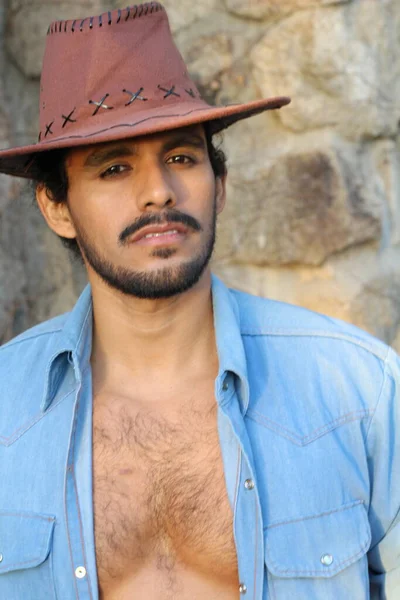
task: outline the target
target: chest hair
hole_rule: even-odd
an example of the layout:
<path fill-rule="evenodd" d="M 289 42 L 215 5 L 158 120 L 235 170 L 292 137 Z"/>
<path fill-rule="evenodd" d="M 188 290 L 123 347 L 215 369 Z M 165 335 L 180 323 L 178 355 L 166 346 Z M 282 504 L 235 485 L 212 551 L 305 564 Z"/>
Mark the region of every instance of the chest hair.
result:
<path fill-rule="evenodd" d="M 126 576 L 128 570 L 132 575 L 151 561 L 159 569 L 172 574 L 177 562 L 212 576 L 229 580 L 236 576 L 237 562 L 233 537 L 232 512 L 227 496 L 217 431 L 216 406 L 207 412 L 192 410 L 173 420 L 161 417 L 148 410 L 134 411 L 132 406 L 94 410 L 93 436 L 95 538 L 99 580 Z"/>

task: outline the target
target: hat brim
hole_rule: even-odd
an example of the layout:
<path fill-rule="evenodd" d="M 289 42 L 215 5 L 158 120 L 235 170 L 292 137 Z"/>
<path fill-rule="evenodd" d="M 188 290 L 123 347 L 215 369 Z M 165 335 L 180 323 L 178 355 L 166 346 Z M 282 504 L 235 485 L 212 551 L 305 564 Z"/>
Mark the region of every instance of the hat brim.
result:
<path fill-rule="evenodd" d="M 247 103 L 216 107 L 205 104 L 195 106 L 190 103 L 166 110 L 147 111 L 141 119 L 138 113 L 131 122 L 115 123 L 99 130 L 98 126 L 93 131 L 88 125 L 70 135 L 41 141 L 35 144 L 7 149 L 0 151 L 0 172 L 22 178 L 35 179 L 34 159 L 37 154 L 52 150 L 103 143 L 181 128 L 200 123 L 209 123 L 211 133 L 215 134 L 238 121 L 272 109 L 278 109 L 290 103 L 290 97 L 275 97 Z"/>

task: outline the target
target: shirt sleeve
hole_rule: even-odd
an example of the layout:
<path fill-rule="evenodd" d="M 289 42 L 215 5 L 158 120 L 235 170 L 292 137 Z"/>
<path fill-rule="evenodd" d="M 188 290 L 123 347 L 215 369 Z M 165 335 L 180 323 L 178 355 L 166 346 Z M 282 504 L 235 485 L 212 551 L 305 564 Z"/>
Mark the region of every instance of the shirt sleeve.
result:
<path fill-rule="evenodd" d="M 372 541 L 368 556 L 371 600 L 398 600 L 400 596 L 400 359 L 390 348 L 385 363 L 384 378 L 378 402 L 367 434 L 367 447 L 371 487 L 371 499 L 369 519 L 371 525 Z"/>

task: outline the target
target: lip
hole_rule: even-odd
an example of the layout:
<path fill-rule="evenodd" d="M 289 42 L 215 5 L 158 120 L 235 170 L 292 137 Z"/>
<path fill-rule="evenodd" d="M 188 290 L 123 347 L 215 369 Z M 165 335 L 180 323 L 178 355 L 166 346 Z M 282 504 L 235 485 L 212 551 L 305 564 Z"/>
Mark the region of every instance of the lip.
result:
<path fill-rule="evenodd" d="M 131 240 L 131 243 L 146 242 L 153 242 L 157 240 L 161 242 L 163 239 L 167 241 L 171 238 L 177 239 L 188 233 L 188 228 L 183 225 L 184 224 L 178 223 L 169 222 L 161 225 L 154 225 L 148 226 L 143 228 L 134 235 Z M 147 235 L 152 234 L 161 234 L 170 231 L 178 232 L 170 235 L 166 235 L 160 238 L 146 238 Z"/>

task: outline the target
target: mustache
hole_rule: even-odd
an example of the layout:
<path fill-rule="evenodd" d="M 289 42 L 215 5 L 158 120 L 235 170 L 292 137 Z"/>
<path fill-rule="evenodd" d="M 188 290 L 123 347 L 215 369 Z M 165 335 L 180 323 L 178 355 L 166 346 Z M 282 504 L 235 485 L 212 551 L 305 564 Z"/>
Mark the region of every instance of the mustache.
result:
<path fill-rule="evenodd" d="M 119 237 L 120 244 L 122 245 L 126 242 L 127 238 L 136 233 L 145 227 L 152 225 L 158 225 L 178 223 L 182 224 L 194 231 L 198 232 L 202 230 L 200 223 L 193 217 L 184 213 L 171 209 L 170 209 L 161 213 L 146 213 L 137 218 L 134 222 L 122 231 Z"/>

